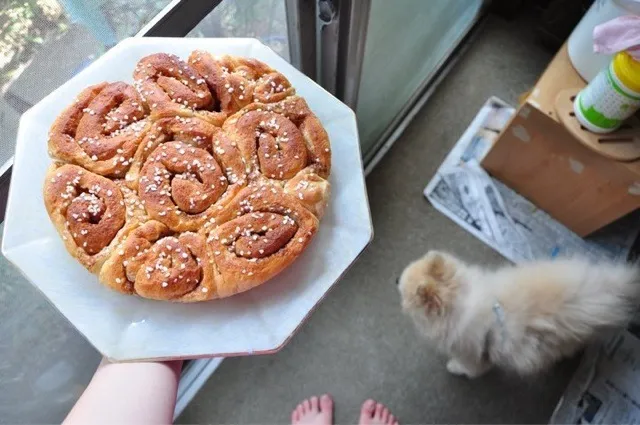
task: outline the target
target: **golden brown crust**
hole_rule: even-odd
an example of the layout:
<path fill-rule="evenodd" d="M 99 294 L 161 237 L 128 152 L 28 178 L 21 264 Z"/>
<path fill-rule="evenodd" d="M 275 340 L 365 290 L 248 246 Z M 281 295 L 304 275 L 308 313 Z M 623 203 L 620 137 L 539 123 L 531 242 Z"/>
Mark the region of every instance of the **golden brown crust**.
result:
<path fill-rule="evenodd" d="M 307 166 L 312 166 L 320 177 L 328 177 L 331 165 L 331 151 L 328 135 L 319 121 L 302 98 L 298 96 L 293 96 L 274 104 L 253 103 L 232 116 L 224 123 L 223 128 L 238 145 L 246 163 L 250 165 L 252 174 L 260 174 L 276 180 L 286 180 L 291 178 Z"/>
<path fill-rule="evenodd" d="M 145 57 L 137 63 L 133 76 L 135 86 L 155 117 L 169 117 L 177 115 L 186 116 L 197 116 L 219 126 L 227 116 L 215 110 L 215 100 L 201 75 L 192 67 L 173 54 L 157 53 Z"/>
<path fill-rule="evenodd" d="M 75 102 L 66 108 L 55 121 L 50 130 L 48 143 L 50 155 L 58 160 L 79 165 L 100 175 L 115 177 L 122 177 L 130 167 L 132 159 L 148 127 L 147 112 L 141 99 L 133 87 L 123 82 L 97 84 L 87 88 L 79 94 Z"/>
<path fill-rule="evenodd" d="M 46 208 L 52 221 L 62 238 L 68 251 L 90 271 L 97 272 L 113 248 L 134 224 L 144 218 L 140 211 L 140 204 L 134 194 L 128 191 L 125 195 L 120 184 L 71 164 L 52 166 L 47 173 L 44 188 L 44 199 Z"/>
<path fill-rule="evenodd" d="M 204 235 L 188 232 L 177 234 L 172 233 L 169 228 L 159 222 L 152 220 L 132 231 L 126 240 L 115 250 L 102 268 L 100 278 L 102 283 L 122 293 L 139 295 L 150 299 L 188 302 L 209 300 L 217 297 L 216 290 L 218 277 L 210 259 Z"/>
<path fill-rule="evenodd" d="M 256 59 L 230 56 L 231 55 L 214 56 L 207 52 L 196 50 L 191 53 L 188 63 L 196 69 L 203 77 L 207 85 L 218 101 L 220 110 L 228 116 L 254 102 L 268 103 L 277 102 L 295 93 L 294 89 L 284 75 L 270 67 L 266 64 Z"/>
<path fill-rule="evenodd" d="M 143 166 L 139 183 L 139 194 L 150 216 L 154 219 L 163 223 L 174 231 L 197 231 L 208 221 L 213 220 L 223 208 L 238 192 L 244 184 L 244 179 L 231 184 L 223 169 L 212 155 L 204 149 L 194 147 L 182 142 L 168 142 L 157 147 L 151 154 Z"/>
<path fill-rule="evenodd" d="M 52 165 L 44 185 L 45 206 L 68 251 L 93 273 L 99 274 L 100 281 L 114 290 L 151 299 L 190 302 L 227 297 L 262 284 L 286 268 L 303 252 L 316 232 L 329 197 L 330 145 L 326 131 L 301 97 L 293 96 L 294 90 L 284 76 L 258 60 L 225 56 L 217 58 L 196 51 L 191 54 L 190 66 L 173 55 L 159 54 L 144 57 L 135 69 L 135 88 L 124 83 L 103 83 L 86 88 L 52 125 L 49 148 L 61 164 Z"/>
<path fill-rule="evenodd" d="M 326 180 L 318 175 L 313 167 L 307 167 L 297 174 L 284 185 L 284 192 L 297 198 L 300 203 L 308 209 L 319 219 L 321 219 L 327 206 L 330 195 L 330 183 Z"/>
<path fill-rule="evenodd" d="M 265 180 L 251 184 L 240 193 L 219 217 L 221 224 L 209 231 L 207 241 L 213 254 L 213 261 L 222 278 L 222 283 L 217 292 L 221 298 L 248 290 L 272 278 L 293 262 L 305 249 L 318 229 L 318 219 L 292 197 L 286 194 L 278 185 Z"/>
<path fill-rule="evenodd" d="M 141 169 L 152 151 L 162 144 L 173 141 L 179 141 L 195 147 L 207 150 L 220 162 L 230 180 L 244 180 L 246 176 L 245 165 L 240 156 L 234 153 L 235 148 L 219 128 L 204 120 L 194 117 L 186 117 L 177 116 L 169 118 L 161 118 L 153 123 L 139 147 L 133 159 L 133 163 L 126 177 L 129 186 L 137 190 Z"/>

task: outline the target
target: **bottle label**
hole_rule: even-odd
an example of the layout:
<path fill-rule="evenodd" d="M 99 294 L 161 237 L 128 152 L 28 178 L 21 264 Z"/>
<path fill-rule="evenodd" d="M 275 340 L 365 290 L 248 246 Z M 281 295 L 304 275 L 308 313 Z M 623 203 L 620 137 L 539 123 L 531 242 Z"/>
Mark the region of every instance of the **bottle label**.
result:
<path fill-rule="evenodd" d="M 617 77 L 612 63 L 607 68 L 603 69 L 577 96 L 574 109 L 579 119 L 588 123 L 587 127 L 594 126 L 593 130 L 612 131 L 619 127 L 625 119 L 632 115 L 640 106 L 640 96 L 623 85 Z"/>

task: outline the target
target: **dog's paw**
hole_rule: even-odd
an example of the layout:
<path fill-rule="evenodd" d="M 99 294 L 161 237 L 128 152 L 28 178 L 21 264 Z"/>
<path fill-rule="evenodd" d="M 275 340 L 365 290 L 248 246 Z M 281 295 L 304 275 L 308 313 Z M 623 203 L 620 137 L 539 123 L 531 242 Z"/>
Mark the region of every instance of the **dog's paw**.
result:
<path fill-rule="evenodd" d="M 446 367 L 448 371 L 449 372 L 454 375 L 459 376 L 467 376 L 469 375 L 468 371 L 463 364 L 461 364 L 458 360 L 454 358 L 455 359 L 450 359 L 447 363 Z"/>
<path fill-rule="evenodd" d="M 464 376 L 471 379 L 477 378 L 487 372 L 490 368 L 490 364 L 482 365 L 478 365 L 477 367 L 471 368 L 452 357 L 448 362 L 446 366 L 448 371 L 452 374 L 458 376 Z"/>

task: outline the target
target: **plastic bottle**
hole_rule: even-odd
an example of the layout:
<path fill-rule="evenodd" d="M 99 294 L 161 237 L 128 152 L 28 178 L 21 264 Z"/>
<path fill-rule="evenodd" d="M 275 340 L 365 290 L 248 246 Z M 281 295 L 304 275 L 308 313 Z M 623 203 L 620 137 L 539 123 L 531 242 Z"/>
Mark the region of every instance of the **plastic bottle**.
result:
<path fill-rule="evenodd" d="M 569 37 L 567 45 L 569 57 L 575 69 L 587 82 L 592 81 L 596 77 L 600 70 L 609 64 L 613 57 L 613 54 L 609 54 L 595 53 L 593 47 L 593 31 L 596 26 L 604 23 L 614 18 L 627 15 L 640 15 L 640 1 L 636 0 L 595 0 L 591 6 Z"/>
<path fill-rule="evenodd" d="M 609 133 L 620 127 L 624 120 L 634 114 L 640 107 L 640 62 L 637 61 L 626 52 L 621 52 L 616 54 L 610 64 L 599 73 L 576 97 L 574 101 L 574 110 L 576 117 L 585 128 L 596 133 Z"/>

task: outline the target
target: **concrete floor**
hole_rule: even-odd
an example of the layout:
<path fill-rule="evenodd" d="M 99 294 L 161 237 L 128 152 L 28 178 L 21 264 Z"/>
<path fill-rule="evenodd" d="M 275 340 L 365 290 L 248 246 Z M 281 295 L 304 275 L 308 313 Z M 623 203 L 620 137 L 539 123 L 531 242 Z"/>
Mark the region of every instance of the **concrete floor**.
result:
<path fill-rule="evenodd" d="M 422 195 L 423 188 L 485 100 L 493 94 L 515 105 L 518 95 L 530 88 L 552 56 L 535 45 L 531 26 L 519 21 L 508 23 L 492 16 L 454 70 L 367 180 L 376 239 L 331 293 L 303 328 L 281 352 L 270 356 L 226 359 L 179 419 L 179 423 L 282 423 L 288 421 L 291 410 L 301 398 L 329 391 L 337 401 L 336 422 L 340 423 L 355 422 L 360 404 L 367 396 L 386 403 L 403 423 L 546 423 L 572 374 L 576 362 L 565 362 L 543 376 L 527 382 L 495 372 L 474 382 L 451 376 L 445 370 L 444 359 L 418 339 L 410 323 L 401 315 L 394 281 L 406 263 L 432 248 L 446 249 L 470 260 L 490 264 L 502 261 L 500 256 L 431 207 Z"/>

